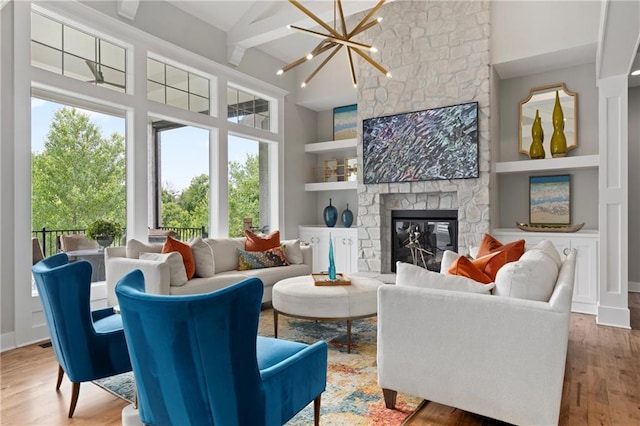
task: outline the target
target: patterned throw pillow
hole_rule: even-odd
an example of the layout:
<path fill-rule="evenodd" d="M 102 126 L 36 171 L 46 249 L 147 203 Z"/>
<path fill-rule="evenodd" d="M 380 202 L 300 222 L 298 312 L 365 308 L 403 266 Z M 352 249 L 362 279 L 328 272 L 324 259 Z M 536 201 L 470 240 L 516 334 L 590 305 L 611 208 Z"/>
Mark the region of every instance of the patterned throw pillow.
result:
<path fill-rule="evenodd" d="M 289 265 L 284 253 L 284 246 L 279 247 L 273 248 L 265 251 L 257 252 L 250 252 L 241 249 L 237 249 L 239 257 L 239 271 L 246 270 L 257 269 Z"/>

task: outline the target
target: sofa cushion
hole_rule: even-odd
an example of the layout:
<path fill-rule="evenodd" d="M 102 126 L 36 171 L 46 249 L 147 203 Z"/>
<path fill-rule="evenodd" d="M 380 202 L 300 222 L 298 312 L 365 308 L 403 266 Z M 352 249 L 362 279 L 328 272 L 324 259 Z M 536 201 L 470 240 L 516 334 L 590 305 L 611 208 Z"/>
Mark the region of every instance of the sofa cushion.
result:
<path fill-rule="evenodd" d="M 245 275 L 241 274 L 237 271 L 230 271 L 213 275 L 215 276 L 204 278 L 199 278 L 197 277 L 190 280 L 183 286 L 177 287 L 170 287 L 170 294 L 175 295 L 198 294 L 206 293 L 218 290 L 234 284 L 246 279 Z"/>
<path fill-rule="evenodd" d="M 276 267 L 242 271 L 242 274 L 248 277 L 257 277 L 261 279 L 265 287 L 270 287 L 279 281 L 288 278 L 311 274 L 311 269 L 309 265 L 303 264 L 298 265 L 292 265 L 284 267 Z M 268 292 L 265 289 L 265 294 Z"/>
<path fill-rule="evenodd" d="M 193 278 L 195 271 L 195 263 L 191 247 L 187 244 L 183 242 L 179 241 L 175 239 L 168 235 L 162 249 L 162 253 L 166 253 L 177 252 L 181 254 L 185 268 L 187 279 Z"/>
<path fill-rule="evenodd" d="M 249 230 L 244 231 L 246 240 L 244 250 L 252 252 L 262 252 L 271 249 L 275 248 L 280 247 L 280 234 L 278 230 L 274 231 L 269 234 L 265 236 L 261 236 L 254 233 Z"/>
<path fill-rule="evenodd" d="M 554 260 L 559 270 L 562 266 L 562 261 L 561 257 L 559 253 L 553 244 L 553 243 L 548 240 L 542 240 L 535 246 L 532 249 L 540 250 L 551 257 Z"/>
<path fill-rule="evenodd" d="M 289 265 L 285 256 L 283 247 L 278 247 L 267 250 L 258 252 L 252 252 L 240 249 L 237 250 L 239 258 L 239 266 L 238 270 L 242 271 L 247 270 L 258 269 L 282 266 L 287 266 Z"/>
<path fill-rule="evenodd" d="M 449 275 L 431 271 L 414 265 L 402 262 L 396 262 L 396 285 L 400 286 L 423 287 L 446 290 L 479 293 L 489 293 L 494 287 L 495 283 L 484 284 L 466 277 L 454 275 Z"/>
<path fill-rule="evenodd" d="M 547 302 L 553 292 L 558 275 L 558 268 L 551 256 L 541 250 L 533 249 L 528 251 L 521 257 L 519 261 L 508 263 L 499 270 L 496 279 L 495 295 L 501 296 Z"/>
<path fill-rule="evenodd" d="M 459 256 L 452 264 L 447 271 L 449 275 L 455 275 L 469 278 L 476 281 L 484 284 L 488 284 L 494 281 L 485 273 L 475 265 L 468 258 L 464 256 Z"/>
<path fill-rule="evenodd" d="M 287 240 L 282 242 L 282 244 L 285 248 L 285 253 L 287 260 L 289 264 L 304 264 L 303 258 L 303 254 L 300 246 L 300 242 L 299 238 L 294 240 Z"/>
<path fill-rule="evenodd" d="M 209 238 L 204 239 L 205 243 L 209 244 L 212 249 L 214 255 L 215 271 L 216 274 L 228 271 L 238 271 L 238 258 L 237 249 L 244 249 L 245 243 L 245 238 Z"/>
<path fill-rule="evenodd" d="M 507 262 L 517 261 L 521 257 L 525 250 L 525 240 L 523 239 L 506 244 L 503 244 L 494 237 L 489 234 L 484 234 L 483 239 L 477 253 L 477 258 L 500 251 L 506 251 L 507 257 Z"/>
<path fill-rule="evenodd" d="M 182 257 L 179 252 L 161 253 L 148 253 L 142 252 L 139 257 L 140 259 L 157 261 L 169 264 L 170 274 L 170 286 L 181 286 L 187 283 L 188 280 Z"/>
<path fill-rule="evenodd" d="M 161 253 L 163 246 L 162 244 L 147 244 L 135 239 L 129 239 L 126 244 L 126 258 L 132 258 L 137 259 L 140 257 L 140 253 L 144 252 L 147 253 Z"/>
<path fill-rule="evenodd" d="M 199 277 L 203 278 L 212 277 L 215 273 L 215 267 L 213 251 L 209 245 L 201 238 L 197 237 L 189 242 L 193 254 L 195 265 L 195 277 Z"/>

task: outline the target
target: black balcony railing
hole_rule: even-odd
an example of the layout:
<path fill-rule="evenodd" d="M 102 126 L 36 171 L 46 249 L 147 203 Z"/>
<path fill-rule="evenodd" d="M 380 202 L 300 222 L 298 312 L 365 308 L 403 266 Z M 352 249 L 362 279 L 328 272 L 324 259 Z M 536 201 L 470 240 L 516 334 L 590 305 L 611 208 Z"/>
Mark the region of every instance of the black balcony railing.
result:
<path fill-rule="evenodd" d="M 59 238 L 61 235 L 84 234 L 86 229 L 48 229 L 44 227 L 40 230 L 36 230 L 32 231 L 32 236 L 39 239 L 45 257 L 50 256 L 60 251 L 60 245 Z M 187 241 L 192 238 L 199 237 L 206 238 L 208 235 L 205 225 L 200 227 L 161 227 L 158 229 L 167 230 L 173 230 L 181 241 Z M 116 238 L 112 245 L 116 246 L 121 244 L 121 238 Z"/>

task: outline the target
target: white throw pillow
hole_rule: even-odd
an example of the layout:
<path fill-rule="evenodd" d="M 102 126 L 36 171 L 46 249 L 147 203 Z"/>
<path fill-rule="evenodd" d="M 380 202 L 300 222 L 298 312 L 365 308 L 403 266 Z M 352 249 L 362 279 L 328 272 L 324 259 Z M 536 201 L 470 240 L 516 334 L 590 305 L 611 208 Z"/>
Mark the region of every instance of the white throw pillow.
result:
<path fill-rule="evenodd" d="M 294 240 L 286 240 L 281 242 L 281 245 L 284 245 L 285 249 L 285 255 L 287 260 L 289 264 L 303 264 L 303 254 L 300 246 L 300 242 L 299 238 Z"/>
<path fill-rule="evenodd" d="M 449 268 L 453 263 L 460 255 L 457 253 L 453 251 L 449 250 L 445 250 L 443 253 L 441 262 L 440 273 L 445 274 L 447 274 L 447 272 Z"/>
<path fill-rule="evenodd" d="M 532 248 L 532 250 L 540 250 L 551 257 L 554 260 L 559 270 L 562 266 L 562 260 L 560 254 L 555 247 L 551 241 L 547 240 L 541 240 L 537 245 Z"/>
<path fill-rule="evenodd" d="M 170 286 L 183 286 L 188 281 L 185 267 L 183 261 L 182 255 L 178 252 L 164 253 L 147 253 L 141 252 L 138 259 L 158 261 L 164 263 L 168 263 L 170 270 Z"/>
<path fill-rule="evenodd" d="M 213 251 L 211 248 L 202 238 L 198 237 L 189 242 L 189 246 L 191 247 L 194 258 L 195 266 L 195 276 L 205 278 L 211 277 L 215 275 L 215 267 Z"/>
<path fill-rule="evenodd" d="M 494 288 L 495 283 L 483 284 L 463 276 L 449 275 L 431 271 L 414 265 L 402 262 L 396 262 L 396 285 L 403 286 L 421 287 L 454 291 L 470 292 L 475 293 L 490 293 L 490 290 Z"/>
<path fill-rule="evenodd" d="M 496 284 L 495 295 L 516 298 L 548 302 L 555 287 L 558 274 L 558 268 L 555 262 L 550 255 L 541 250 L 533 249 L 524 253 L 518 261 L 505 264 L 497 273 L 495 282 Z"/>
<path fill-rule="evenodd" d="M 239 266 L 239 258 L 237 249 L 245 250 L 245 237 L 241 238 L 208 238 L 204 240 L 212 249 L 214 255 L 215 273 L 218 273 L 228 271 L 237 271 Z"/>
<path fill-rule="evenodd" d="M 147 253 L 161 253 L 163 245 L 161 244 L 146 244 L 138 240 L 134 239 L 129 239 L 126 244 L 126 258 L 132 258 L 137 259 L 140 257 L 140 253 L 144 252 Z"/>

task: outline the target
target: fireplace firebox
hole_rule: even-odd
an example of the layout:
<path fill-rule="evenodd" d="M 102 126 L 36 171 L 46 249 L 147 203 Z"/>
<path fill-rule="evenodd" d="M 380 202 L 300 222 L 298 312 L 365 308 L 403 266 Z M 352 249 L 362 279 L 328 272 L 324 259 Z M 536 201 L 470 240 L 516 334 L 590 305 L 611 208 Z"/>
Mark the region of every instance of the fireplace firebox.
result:
<path fill-rule="evenodd" d="M 439 272 L 443 251 L 448 250 L 457 251 L 458 229 L 458 210 L 392 210 L 391 215 L 392 224 L 391 229 L 391 271 L 396 272 L 396 261 L 415 264 L 430 270 Z"/>

